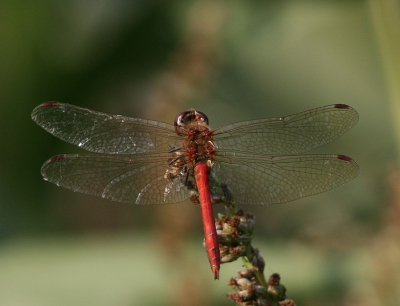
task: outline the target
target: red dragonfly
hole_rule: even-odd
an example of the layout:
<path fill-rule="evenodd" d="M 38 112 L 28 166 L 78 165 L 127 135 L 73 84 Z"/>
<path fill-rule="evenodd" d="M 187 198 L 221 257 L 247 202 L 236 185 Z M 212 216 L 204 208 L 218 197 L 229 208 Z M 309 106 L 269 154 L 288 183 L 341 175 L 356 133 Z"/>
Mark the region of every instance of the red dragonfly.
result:
<path fill-rule="evenodd" d="M 341 104 L 330 105 L 279 118 L 259 119 L 234 123 L 215 130 L 210 130 L 207 116 L 202 112 L 191 109 L 178 114 L 173 125 L 156 121 L 112 115 L 58 102 L 45 102 L 32 111 L 32 119 L 47 131 L 65 141 L 96 154 L 66 154 L 54 156 L 44 163 L 41 170 L 44 179 L 68 189 L 125 203 L 142 204 L 164 204 L 180 202 L 190 198 L 194 202 L 200 203 L 207 252 L 214 278 L 219 278 L 220 256 L 212 208 L 212 204 L 224 201 L 229 203 L 265 205 L 290 201 L 327 191 L 351 180 L 359 174 L 359 166 L 350 158 L 343 155 L 327 154 L 307 155 L 303 153 L 332 141 L 350 129 L 358 120 L 358 113 L 349 106 Z"/>

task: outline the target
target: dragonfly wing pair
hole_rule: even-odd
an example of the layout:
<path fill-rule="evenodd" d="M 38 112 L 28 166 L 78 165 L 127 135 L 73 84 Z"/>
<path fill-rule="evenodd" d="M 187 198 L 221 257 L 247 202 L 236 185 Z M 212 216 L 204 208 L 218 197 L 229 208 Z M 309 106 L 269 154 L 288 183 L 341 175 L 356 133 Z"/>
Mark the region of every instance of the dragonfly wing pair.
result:
<path fill-rule="evenodd" d="M 354 160 L 342 155 L 305 155 L 301 154 L 332 141 L 350 129 L 358 120 L 358 114 L 353 108 L 340 104 L 336 104 L 315 109 L 284 117 L 239 122 L 214 130 L 214 142 L 216 149 L 214 164 L 211 170 L 211 193 L 221 197 L 226 196 L 226 189 L 220 187 L 224 183 L 232 194 L 231 201 L 240 204 L 267 204 L 280 203 L 323 192 L 345 183 L 358 175 L 359 169 Z M 171 148 L 180 148 L 183 139 L 175 134 L 174 125 L 154 121 L 107 114 L 67 104 L 54 102 L 40 104 L 32 113 L 33 120 L 47 131 L 65 141 L 97 154 L 71 154 L 55 156 L 47 161 L 42 168 L 42 175 L 48 180 L 60 186 L 80 192 L 112 199 L 119 202 L 141 204 L 163 204 L 180 202 L 190 197 L 190 191 L 183 186 L 180 177 L 167 181 L 165 174 L 171 154 Z"/>

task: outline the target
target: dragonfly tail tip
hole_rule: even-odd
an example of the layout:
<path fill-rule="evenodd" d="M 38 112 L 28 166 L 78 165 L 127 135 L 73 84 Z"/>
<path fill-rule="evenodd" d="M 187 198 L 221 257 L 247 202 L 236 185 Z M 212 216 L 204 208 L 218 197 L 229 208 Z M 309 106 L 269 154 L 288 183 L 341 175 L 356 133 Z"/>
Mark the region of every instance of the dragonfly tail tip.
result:
<path fill-rule="evenodd" d="M 214 277 L 215 280 L 219 280 L 219 270 L 215 268 L 213 269 Z"/>

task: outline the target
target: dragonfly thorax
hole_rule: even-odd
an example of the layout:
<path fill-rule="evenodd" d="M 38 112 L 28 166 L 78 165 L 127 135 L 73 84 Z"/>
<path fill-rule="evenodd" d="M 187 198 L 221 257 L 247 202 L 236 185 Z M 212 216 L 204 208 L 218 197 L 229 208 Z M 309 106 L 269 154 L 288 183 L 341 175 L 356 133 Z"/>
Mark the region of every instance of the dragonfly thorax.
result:
<path fill-rule="evenodd" d="M 182 137 L 182 146 L 178 148 L 173 147 L 169 150 L 173 157 L 168 160 L 169 168 L 164 177 L 169 180 L 180 178 L 182 185 L 187 187 L 190 189 L 197 189 L 194 177 L 194 168 L 199 164 L 206 164 L 210 169 L 212 166 L 216 151 L 212 141 L 213 133 L 208 126 L 208 119 L 203 113 L 192 110 L 184 112 L 177 116 L 175 123 L 176 132 Z"/>
<path fill-rule="evenodd" d="M 201 125 L 195 126 L 191 125 L 187 130 L 187 135 L 183 138 L 182 145 L 183 149 L 186 153 L 187 157 L 187 161 L 194 167 L 197 163 L 208 163 L 208 161 L 214 159 L 216 150 L 212 141 L 213 135 L 206 125 Z"/>

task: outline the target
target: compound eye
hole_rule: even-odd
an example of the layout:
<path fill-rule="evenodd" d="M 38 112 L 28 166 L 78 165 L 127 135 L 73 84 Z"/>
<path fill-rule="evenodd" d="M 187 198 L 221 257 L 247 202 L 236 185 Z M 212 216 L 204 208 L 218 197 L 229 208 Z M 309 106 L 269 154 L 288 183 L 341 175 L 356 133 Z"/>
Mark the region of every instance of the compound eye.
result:
<path fill-rule="evenodd" d="M 196 121 L 204 123 L 208 125 L 209 125 L 209 121 L 207 115 L 203 112 L 199 111 L 195 111 L 196 117 Z"/>
<path fill-rule="evenodd" d="M 175 131 L 178 135 L 182 136 L 182 135 L 186 134 L 186 132 L 184 128 L 186 124 L 185 122 L 186 122 L 188 116 L 190 116 L 190 111 L 185 111 L 180 113 L 176 116 L 176 117 L 174 121 Z"/>
<path fill-rule="evenodd" d="M 194 110 L 190 110 L 179 113 L 174 120 L 175 132 L 179 135 L 181 136 L 188 133 L 186 131 L 186 127 L 188 124 L 195 123 L 204 123 L 208 125 L 209 123 L 208 118 L 203 112 Z"/>

